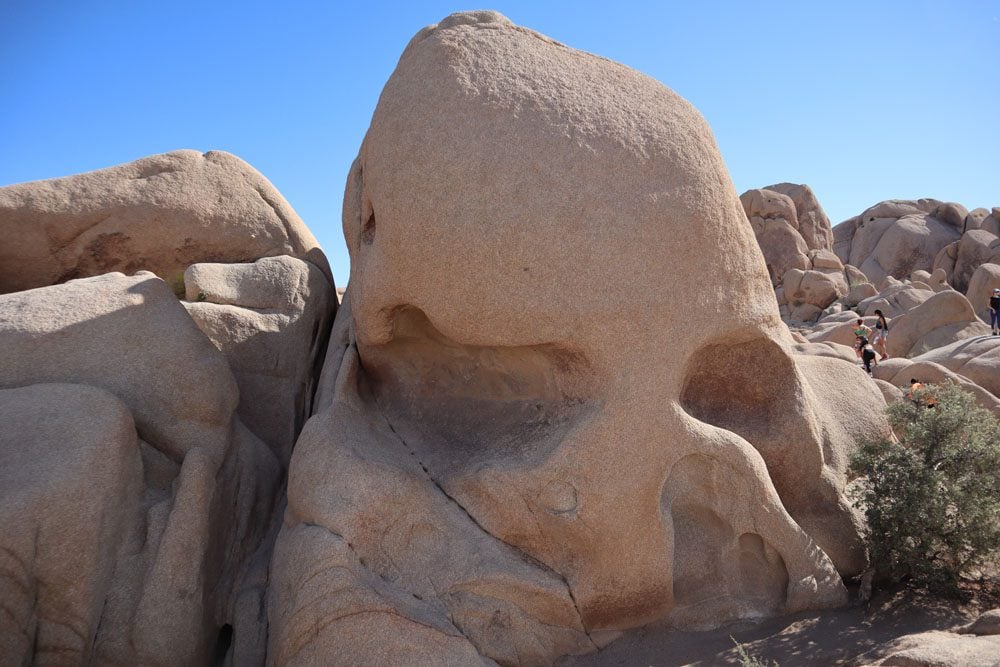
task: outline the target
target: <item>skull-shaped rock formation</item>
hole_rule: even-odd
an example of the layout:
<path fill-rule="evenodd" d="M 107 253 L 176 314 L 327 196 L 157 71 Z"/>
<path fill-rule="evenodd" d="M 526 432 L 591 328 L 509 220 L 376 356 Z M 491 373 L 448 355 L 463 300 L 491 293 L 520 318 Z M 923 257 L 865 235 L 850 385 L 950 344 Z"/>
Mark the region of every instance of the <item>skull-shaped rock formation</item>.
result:
<path fill-rule="evenodd" d="M 286 517 L 271 564 L 269 662 L 350 664 L 401 661 L 411 645 L 438 664 L 550 662 L 560 655 L 591 651 L 623 630 L 659 619 L 680 627 L 705 627 L 736 619 L 839 604 L 846 599 L 841 577 L 864 569 L 856 519 L 843 497 L 847 451 L 861 432 L 883 429 L 881 392 L 855 367 L 838 359 L 796 355 L 787 328 L 781 323 L 765 264 L 708 126 L 689 104 L 657 82 L 616 63 L 568 48 L 491 12 L 456 14 L 414 36 L 384 90 L 346 187 L 343 225 L 352 260 L 350 285 L 337 318 L 314 410 L 291 456 Z"/>

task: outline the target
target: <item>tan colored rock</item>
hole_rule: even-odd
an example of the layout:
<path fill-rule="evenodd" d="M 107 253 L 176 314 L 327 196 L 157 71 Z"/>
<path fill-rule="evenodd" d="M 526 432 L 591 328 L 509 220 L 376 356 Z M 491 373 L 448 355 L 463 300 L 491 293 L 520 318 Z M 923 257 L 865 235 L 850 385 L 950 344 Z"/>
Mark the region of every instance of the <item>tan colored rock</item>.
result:
<path fill-rule="evenodd" d="M 927 281 L 930 287 L 936 292 L 953 289 L 947 281 L 949 276 L 943 268 L 937 268 L 932 272 Z"/>
<path fill-rule="evenodd" d="M 0 236 L 6 240 L 0 248 L 0 293 L 24 290 L 115 271 L 133 273 L 139 270 L 151 270 L 182 294 L 181 278 L 186 267 L 196 262 L 238 262 L 276 255 L 291 255 L 311 261 L 329 276 L 329 268 L 314 238 L 285 199 L 260 173 L 234 155 L 219 151 L 204 152 L 180 150 L 97 171 L 61 178 L 0 187 Z"/>
<path fill-rule="evenodd" d="M 794 204 L 789 197 L 767 190 L 751 190 L 740 196 L 742 203 L 764 257 L 772 283 L 776 286 L 780 285 L 782 276 L 791 269 L 807 270 L 811 267 L 807 253 L 809 248 L 798 229 L 798 223 Z"/>
<path fill-rule="evenodd" d="M 795 346 L 795 351 L 800 354 L 833 358 L 848 362 L 853 364 L 857 363 L 856 355 L 853 349 L 848 346 L 832 342 L 814 343 L 807 340 L 804 340 Z"/>
<path fill-rule="evenodd" d="M 185 271 L 186 308 L 199 327 L 226 356 L 239 386 L 240 401 L 237 411 L 243 422 L 270 446 L 279 460 L 286 466 L 296 438 L 311 411 L 311 402 L 320 363 L 336 304 L 332 285 L 323 273 L 312 264 L 287 256 L 260 259 L 253 264 L 194 264 Z"/>
<path fill-rule="evenodd" d="M 955 266 L 951 276 L 950 281 L 958 291 L 965 293 L 969 286 L 972 275 L 979 266 L 986 263 L 1000 264 L 1000 238 L 988 231 L 980 229 L 970 231 L 964 234 L 959 243 Z"/>
<path fill-rule="evenodd" d="M 963 232 L 966 232 L 971 230 L 980 229 L 985 219 L 990 216 L 990 211 L 985 208 L 978 208 L 969 212 L 964 222 Z"/>
<path fill-rule="evenodd" d="M 882 393 L 886 404 L 891 404 L 903 399 L 905 395 L 903 389 L 881 379 L 875 378 L 875 383 L 876 385 Z"/>
<path fill-rule="evenodd" d="M 963 376 L 952 371 L 940 364 L 924 360 L 911 360 L 897 357 L 879 363 L 872 373 L 875 378 L 888 382 L 902 390 L 909 390 L 911 379 L 917 379 L 924 383 L 938 383 L 954 382 L 973 395 L 980 406 L 1000 416 L 1000 398 Z"/>
<path fill-rule="evenodd" d="M 202 447 L 221 462 L 238 393 L 227 363 L 195 326 L 165 282 L 147 273 L 128 278 L 118 273 L 78 280 L 60 286 L 0 295 L 0 349 L 4 362 L 0 370 L 0 383 L 8 387 L 50 382 L 69 382 L 101 387 L 123 400 L 133 414 L 140 437 L 179 463 L 193 447 Z"/>
<path fill-rule="evenodd" d="M 981 225 L 981 229 L 1000 237 L 1000 207 L 994 207 L 991 211 L 989 216 L 984 219 Z"/>
<path fill-rule="evenodd" d="M 975 383 L 1000 398 L 1000 337 L 982 335 L 964 339 L 931 350 L 915 357 L 914 361 L 934 362 L 943 366 Z"/>
<path fill-rule="evenodd" d="M 783 280 L 784 286 L 784 298 L 792 309 L 802 305 L 809 305 L 815 307 L 817 313 L 827 307 L 848 291 L 842 274 L 838 271 L 831 272 L 827 271 L 811 270 L 802 272 L 797 269 L 793 269 L 785 273 Z"/>
<path fill-rule="evenodd" d="M 831 250 L 823 249 L 818 250 L 810 250 L 809 255 L 812 269 L 828 269 L 840 272 L 844 271 L 844 266 L 837 256 Z"/>
<path fill-rule="evenodd" d="M 989 328 L 977 318 L 968 300 L 956 291 L 943 291 L 935 294 L 922 303 L 895 319 L 890 326 L 890 333 L 887 346 L 890 356 L 902 356 L 913 357 L 938 347 L 960 340 L 989 333 Z"/>
<path fill-rule="evenodd" d="M 987 263 L 979 266 L 974 272 L 969 282 L 966 294 L 976 313 L 985 323 L 990 324 L 989 307 L 989 301 L 993 289 L 1000 288 L 1000 263 Z"/>
<path fill-rule="evenodd" d="M 933 296 L 934 292 L 929 285 L 923 285 L 898 282 L 881 290 L 874 296 L 863 299 L 858 303 L 858 310 L 867 315 L 874 315 L 874 310 L 881 310 L 888 317 L 897 317 L 915 308 Z"/>
<path fill-rule="evenodd" d="M 832 251 L 832 235 L 828 219 L 808 186 L 783 183 L 763 189 L 750 190 L 741 195 L 740 199 L 765 259 L 772 282 L 777 287 L 781 285 L 782 278 L 789 270 L 796 269 L 805 271 L 810 269 L 831 270 L 839 274 L 844 270 L 841 262 Z M 821 309 L 830 304 L 818 304 Z M 846 283 L 841 292 L 846 293 Z"/>
<path fill-rule="evenodd" d="M 0 624 L 0 662 L 7 664 L 94 664 L 94 644 L 106 602 L 113 589 L 114 567 L 125 535 L 140 519 L 142 507 L 142 466 L 136 434 L 129 411 L 121 401 L 99 388 L 64 384 L 41 384 L 0 390 L 0 598 L 5 616 Z"/>
<path fill-rule="evenodd" d="M 565 654 L 592 650 L 612 632 L 660 620 L 677 627 L 709 627 L 730 620 L 838 604 L 846 599 L 841 577 L 864 568 L 856 515 L 845 499 L 847 455 L 859 433 L 885 432 L 880 393 L 859 369 L 836 359 L 797 356 L 778 312 L 766 267 L 706 124 L 692 107 L 656 82 L 615 63 L 567 48 L 488 11 L 451 16 L 413 38 L 382 94 L 345 193 L 344 229 L 352 259 L 350 287 L 333 332 L 315 410 L 294 450 L 289 474 L 288 509 L 273 561 L 270 641 L 276 661 L 333 662 L 346 646 L 353 663 L 375 662 L 407 641 L 436 647 L 442 661 L 471 661 L 465 644 L 496 663 L 548 663 Z M 681 304 L 662 285 L 689 285 L 690 298 Z M 604 299 L 579 299 L 601 284 Z M 734 284 L 739 284 L 741 307 L 731 308 Z"/>
<path fill-rule="evenodd" d="M 830 222 L 810 187 L 803 184 L 782 183 L 767 186 L 766 189 L 789 197 L 794 206 L 797 220 L 797 228 L 810 250 L 832 250 L 833 236 Z"/>
<path fill-rule="evenodd" d="M 932 271 L 945 271 L 946 279 L 950 280 L 951 276 L 954 271 L 958 251 L 959 241 L 956 241 L 943 247 L 935 257 L 932 266 Z"/>
<path fill-rule="evenodd" d="M 113 274 L 0 296 L 0 386 L 30 385 L 33 392 L 57 383 L 86 384 L 80 391 L 111 393 L 124 405 L 115 411 L 74 409 L 71 399 L 52 400 L 53 424 L 62 424 L 59 447 L 47 436 L 42 442 L 58 453 L 69 447 L 84 447 L 91 432 L 107 434 L 113 424 L 126 424 L 129 436 L 107 436 L 100 451 L 116 457 L 113 462 L 84 463 L 63 455 L 35 460 L 28 445 L 37 415 L 16 430 L 8 447 L 34 462 L 28 474 L 15 468 L 13 474 L 32 480 L 67 474 L 63 462 L 99 493 L 116 508 L 107 513 L 107 543 L 100 544 L 100 571 L 75 571 L 67 552 L 94 548 L 88 535 L 104 529 L 89 523 L 56 532 L 39 550 L 35 559 L 60 564 L 39 584 L 56 591 L 77 580 L 81 595 L 99 606 L 96 626 L 91 615 L 73 622 L 86 646 L 83 655 L 95 664 L 200 664 L 208 661 L 217 637 L 228 624 L 237 642 L 246 634 L 259 633 L 262 611 L 237 623 L 233 606 L 245 587 L 252 558 L 265 534 L 281 468 L 265 445 L 234 418 L 238 390 L 225 359 L 200 331 L 164 282 L 145 272 L 132 277 Z M 105 476 L 142 460 L 135 470 L 141 496 L 138 517 L 122 526 L 118 515 L 136 509 L 131 494 L 120 490 L 124 482 L 106 481 Z M 58 525 L 61 498 L 38 498 L 36 523 Z M 66 500 L 79 503 L 76 516 L 100 509 L 88 495 L 67 496 Z M 29 648 L 29 661 L 46 661 Z M 94 419 L 106 429 L 95 431 Z"/>
<path fill-rule="evenodd" d="M 867 277 L 858 269 L 852 265 L 846 264 L 844 267 L 845 277 L 847 280 L 849 285 L 852 286 L 863 283 L 870 283 Z M 840 259 L 839 254 L 837 259 Z"/>
<path fill-rule="evenodd" d="M 1000 635 L 1000 608 L 984 612 L 974 621 L 959 631 L 963 634 L 988 635 Z"/>
<path fill-rule="evenodd" d="M 821 315 L 823 311 L 818 306 L 808 303 L 802 303 L 790 310 L 789 318 L 794 322 L 798 322 L 807 323 L 816 321 Z"/>
<path fill-rule="evenodd" d="M 846 300 L 848 304 L 858 304 L 866 299 L 875 297 L 879 294 L 872 283 L 862 283 L 852 287 L 847 295 Z"/>
<path fill-rule="evenodd" d="M 969 214 L 968 210 L 960 204 L 954 203 L 942 203 L 931 213 L 936 217 L 946 223 L 963 231 L 963 227 L 966 219 Z"/>
<path fill-rule="evenodd" d="M 844 305 L 839 302 L 835 302 L 825 309 L 822 314 L 823 317 L 830 315 L 838 314 L 844 311 Z"/>
<path fill-rule="evenodd" d="M 964 218 L 955 225 L 959 206 L 930 199 L 912 201 L 886 201 L 868 209 L 860 215 L 841 223 L 833 231 L 835 239 L 834 249 L 842 261 L 856 266 L 875 284 L 885 276 L 903 277 L 918 269 L 930 271 L 941 249 L 960 237 Z"/>
<path fill-rule="evenodd" d="M 896 640 L 887 647 L 880 647 L 879 653 L 890 655 L 873 664 L 895 667 L 937 667 L 957 665 L 964 667 L 996 667 L 1000 653 L 1000 637 L 987 636 L 981 637 L 962 635 L 944 631 L 932 631 L 907 635 Z"/>

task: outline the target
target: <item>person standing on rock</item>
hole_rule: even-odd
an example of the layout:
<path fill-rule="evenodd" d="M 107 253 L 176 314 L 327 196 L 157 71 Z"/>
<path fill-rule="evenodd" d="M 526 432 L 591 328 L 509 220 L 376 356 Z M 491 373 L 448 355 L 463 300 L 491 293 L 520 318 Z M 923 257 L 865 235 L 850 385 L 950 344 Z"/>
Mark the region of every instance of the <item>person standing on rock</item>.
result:
<path fill-rule="evenodd" d="M 876 318 L 874 339 L 873 344 L 881 356 L 879 360 L 884 360 L 888 359 L 887 348 L 887 343 L 888 325 L 887 320 L 881 310 L 876 309 L 875 314 Z"/>
<path fill-rule="evenodd" d="M 856 341 L 855 348 L 858 359 L 863 362 L 863 355 L 862 350 L 867 345 L 871 335 L 871 329 L 865 325 L 863 319 L 858 318 L 853 332 L 856 337 Z"/>
<path fill-rule="evenodd" d="M 1000 288 L 994 288 L 989 301 L 989 306 L 991 325 L 992 335 L 1000 335 L 1000 307 Z"/>

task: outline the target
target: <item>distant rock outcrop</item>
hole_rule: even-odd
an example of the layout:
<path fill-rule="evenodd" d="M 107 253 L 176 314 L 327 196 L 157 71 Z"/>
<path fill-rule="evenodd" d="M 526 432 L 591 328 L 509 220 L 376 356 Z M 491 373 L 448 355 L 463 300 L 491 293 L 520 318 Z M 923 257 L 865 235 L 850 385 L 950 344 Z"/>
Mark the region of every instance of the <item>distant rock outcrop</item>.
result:
<path fill-rule="evenodd" d="M 930 199 L 914 200 L 892 200 L 879 203 L 855 217 L 836 225 L 833 229 L 834 242 L 833 249 L 842 262 L 855 266 L 876 285 L 886 277 L 904 278 L 916 270 L 933 271 L 937 253 L 961 236 L 967 212 L 961 205 Z"/>
<path fill-rule="evenodd" d="M 809 186 L 783 183 L 745 192 L 740 198 L 764 258 L 783 316 L 791 320 L 807 322 L 815 320 L 825 308 L 849 291 L 844 264 L 832 251 L 833 237 L 829 221 Z"/>

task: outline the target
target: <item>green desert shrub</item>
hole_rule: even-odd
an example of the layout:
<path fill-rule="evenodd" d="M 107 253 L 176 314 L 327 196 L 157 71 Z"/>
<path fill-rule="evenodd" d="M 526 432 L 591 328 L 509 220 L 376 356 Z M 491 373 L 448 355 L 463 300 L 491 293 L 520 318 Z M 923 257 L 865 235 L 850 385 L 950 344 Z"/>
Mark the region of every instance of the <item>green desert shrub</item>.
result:
<path fill-rule="evenodd" d="M 912 400 L 899 401 L 887 407 L 887 415 L 897 439 L 882 438 L 863 443 L 852 459 L 852 472 L 862 477 L 855 503 L 864 510 L 867 521 L 867 541 L 877 580 L 899 582 L 908 581 L 938 592 L 957 593 L 960 578 L 979 568 L 996 563 L 1000 552 L 1000 421 L 990 412 L 976 405 L 974 397 L 951 382 L 918 390 Z"/>
<path fill-rule="evenodd" d="M 740 667 L 780 667 L 776 661 L 769 663 L 761 660 L 749 653 L 745 646 L 730 636 L 736 648 L 737 653 L 737 657 Z"/>

